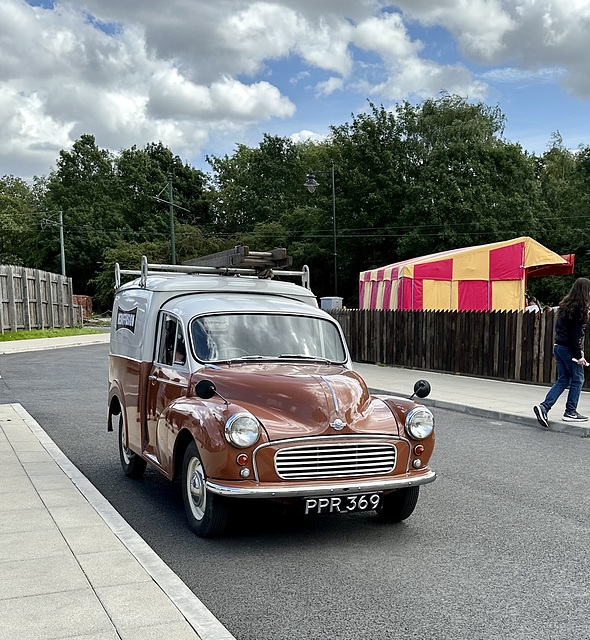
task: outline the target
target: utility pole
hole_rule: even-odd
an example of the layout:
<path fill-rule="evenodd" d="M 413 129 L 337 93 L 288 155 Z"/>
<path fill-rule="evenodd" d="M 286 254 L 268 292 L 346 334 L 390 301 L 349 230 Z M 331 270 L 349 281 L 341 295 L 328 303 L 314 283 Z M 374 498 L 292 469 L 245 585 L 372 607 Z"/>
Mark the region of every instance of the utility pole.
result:
<path fill-rule="evenodd" d="M 61 268 L 62 276 L 66 276 L 65 256 L 64 237 L 64 233 L 63 228 L 64 230 L 63 217 L 63 211 L 59 210 L 58 213 L 59 226 L 60 238 L 60 246 Z"/>
<path fill-rule="evenodd" d="M 40 214 L 48 214 L 55 215 L 57 212 L 58 219 L 57 223 L 54 219 L 46 218 L 41 220 L 41 228 L 44 229 L 48 226 L 59 226 L 60 250 L 61 268 L 61 272 L 64 277 L 66 275 L 65 254 L 64 235 L 64 231 L 63 210 L 58 210 L 60 211 L 38 212 Z"/>
<path fill-rule="evenodd" d="M 174 221 L 174 214 L 173 191 L 173 187 L 172 183 L 173 175 L 169 173 L 168 180 L 169 210 L 170 222 L 171 248 L 171 264 L 176 264 L 175 240 Z"/>

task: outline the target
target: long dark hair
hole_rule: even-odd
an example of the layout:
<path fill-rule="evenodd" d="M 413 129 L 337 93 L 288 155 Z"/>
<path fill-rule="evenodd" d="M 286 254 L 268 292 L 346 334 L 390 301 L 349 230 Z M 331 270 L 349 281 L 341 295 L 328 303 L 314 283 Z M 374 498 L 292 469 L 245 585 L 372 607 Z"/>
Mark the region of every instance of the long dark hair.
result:
<path fill-rule="evenodd" d="M 583 321 L 588 321 L 590 306 L 590 280 L 582 277 L 577 279 L 572 286 L 569 292 L 561 301 L 559 305 L 559 310 L 565 315 L 570 318 L 581 316 Z"/>

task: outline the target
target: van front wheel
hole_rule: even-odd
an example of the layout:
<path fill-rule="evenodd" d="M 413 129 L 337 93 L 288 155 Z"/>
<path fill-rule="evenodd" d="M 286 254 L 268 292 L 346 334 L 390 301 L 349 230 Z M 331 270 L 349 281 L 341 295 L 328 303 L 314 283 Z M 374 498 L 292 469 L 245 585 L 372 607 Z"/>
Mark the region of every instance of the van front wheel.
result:
<path fill-rule="evenodd" d="M 188 447 L 184 455 L 182 473 L 182 491 L 185 510 L 189 526 L 194 533 L 204 538 L 214 537 L 220 535 L 226 527 L 228 512 L 228 507 L 223 498 L 207 491 L 206 486 L 206 475 L 194 440 Z"/>
<path fill-rule="evenodd" d="M 377 508 L 377 512 L 380 518 L 385 522 L 393 523 L 400 522 L 408 518 L 413 512 L 416 506 L 419 495 L 419 486 L 415 486 L 407 488 L 400 489 L 384 495 L 381 506 Z"/>

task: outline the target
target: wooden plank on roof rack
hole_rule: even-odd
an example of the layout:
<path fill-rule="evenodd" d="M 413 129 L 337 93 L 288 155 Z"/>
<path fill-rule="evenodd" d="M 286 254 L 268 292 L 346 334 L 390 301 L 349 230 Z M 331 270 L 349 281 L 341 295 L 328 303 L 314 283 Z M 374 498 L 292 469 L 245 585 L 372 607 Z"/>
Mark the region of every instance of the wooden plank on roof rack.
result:
<path fill-rule="evenodd" d="M 239 245 L 232 249 L 185 261 L 181 264 L 188 266 L 209 266 L 218 268 L 229 267 L 248 267 L 261 270 L 268 269 L 276 270 L 291 266 L 293 262 L 292 256 L 288 256 L 285 248 L 276 248 L 270 251 L 262 252 L 249 251 L 247 246 Z"/>

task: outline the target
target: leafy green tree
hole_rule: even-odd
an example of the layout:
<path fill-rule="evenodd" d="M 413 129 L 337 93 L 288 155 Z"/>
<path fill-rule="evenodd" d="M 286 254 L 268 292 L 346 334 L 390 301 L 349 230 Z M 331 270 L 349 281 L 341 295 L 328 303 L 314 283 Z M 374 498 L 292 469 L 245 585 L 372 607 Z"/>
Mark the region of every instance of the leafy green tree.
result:
<path fill-rule="evenodd" d="M 105 251 L 125 243 L 169 243 L 170 232 L 168 180 L 172 175 L 175 225 L 196 224 L 203 226 L 210 224 L 209 205 L 203 194 L 207 180 L 204 173 L 184 163 L 161 143 L 147 145 L 144 149 L 133 148 L 114 154 L 98 147 L 93 136 L 84 135 L 73 144 L 72 150 L 61 150 L 56 168 L 38 188 L 43 195 L 43 207 L 49 222 L 33 232 L 34 240 L 29 257 L 30 265 L 55 271 L 60 271 L 60 257 L 59 234 L 56 225 L 58 211 L 62 212 L 64 228 L 66 267 L 67 275 L 72 276 L 75 292 L 92 294 Z M 170 252 L 165 261 L 170 262 Z"/>
<path fill-rule="evenodd" d="M 0 178 L 0 264 L 23 264 L 25 260 L 27 240 L 31 225 L 35 225 L 35 218 L 33 214 L 34 204 L 34 196 L 28 184 L 18 177 L 6 175 Z"/>
<path fill-rule="evenodd" d="M 177 205 L 174 210 L 175 220 L 180 224 L 192 224 L 207 229 L 212 222 L 209 204 L 204 196 L 209 176 L 185 163 L 161 143 L 150 143 L 142 150 L 134 146 L 130 149 L 122 150 L 116 159 L 116 169 L 126 206 L 126 221 L 129 227 L 136 232 L 140 230 L 144 238 L 170 233 L 169 218 L 169 199 L 168 182 L 171 177 L 173 189 L 173 201 Z"/>
<path fill-rule="evenodd" d="M 588 147 L 572 152 L 565 147 L 560 134 L 557 132 L 553 134 L 549 149 L 538 160 L 538 177 L 543 201 L 542 214 L 542 228 L 537 239 L 552 250 L 560 254 L 575 254 L 575 274 L 570 277 L 558 276 L 547 278 L 531 279 L 527 288 L 539 299 L 547 304 L 556 305 L 569 289 L 575 277 L 583 276 L 587 277 L 590 272 L 590 219 L 589 202 L 590 198 L 589 157 Z"/>
<path fill-rule="evenodd" d="M 333 128 L 331 142 L 339 166 L 338 223 L 339 264 L 345 300 L 356 305 L 358 271 L 449 249 L 492 242 L 522 235 L 536 235 L 539 225 L 536 216 L 542 204 L 533 158 L 516 145 L 503 141 L 504 117 L 498 108 L 489 107 L 482 103 L 472 104 L 457 96 L 443 95 L 416 105 L 404 102 L 391 111 L 371 105 L 371 112 L 354 117 L 351 123 Z"/>
<path fill-rule="evenodd" d="M 284 214 L 290 211 L 301 197 L 305 172 L 300 153 L 301 146 L 286 138 L 265 134 L 258 148 L 253 149 L 240 144 L 232 157 L 218 158 L 214 156 L 206 157 L 213 170 L 213 189 L 211 196 L 216 231 L 228 234 L 251 232 L 257 223 L 277 221 Z"/>

